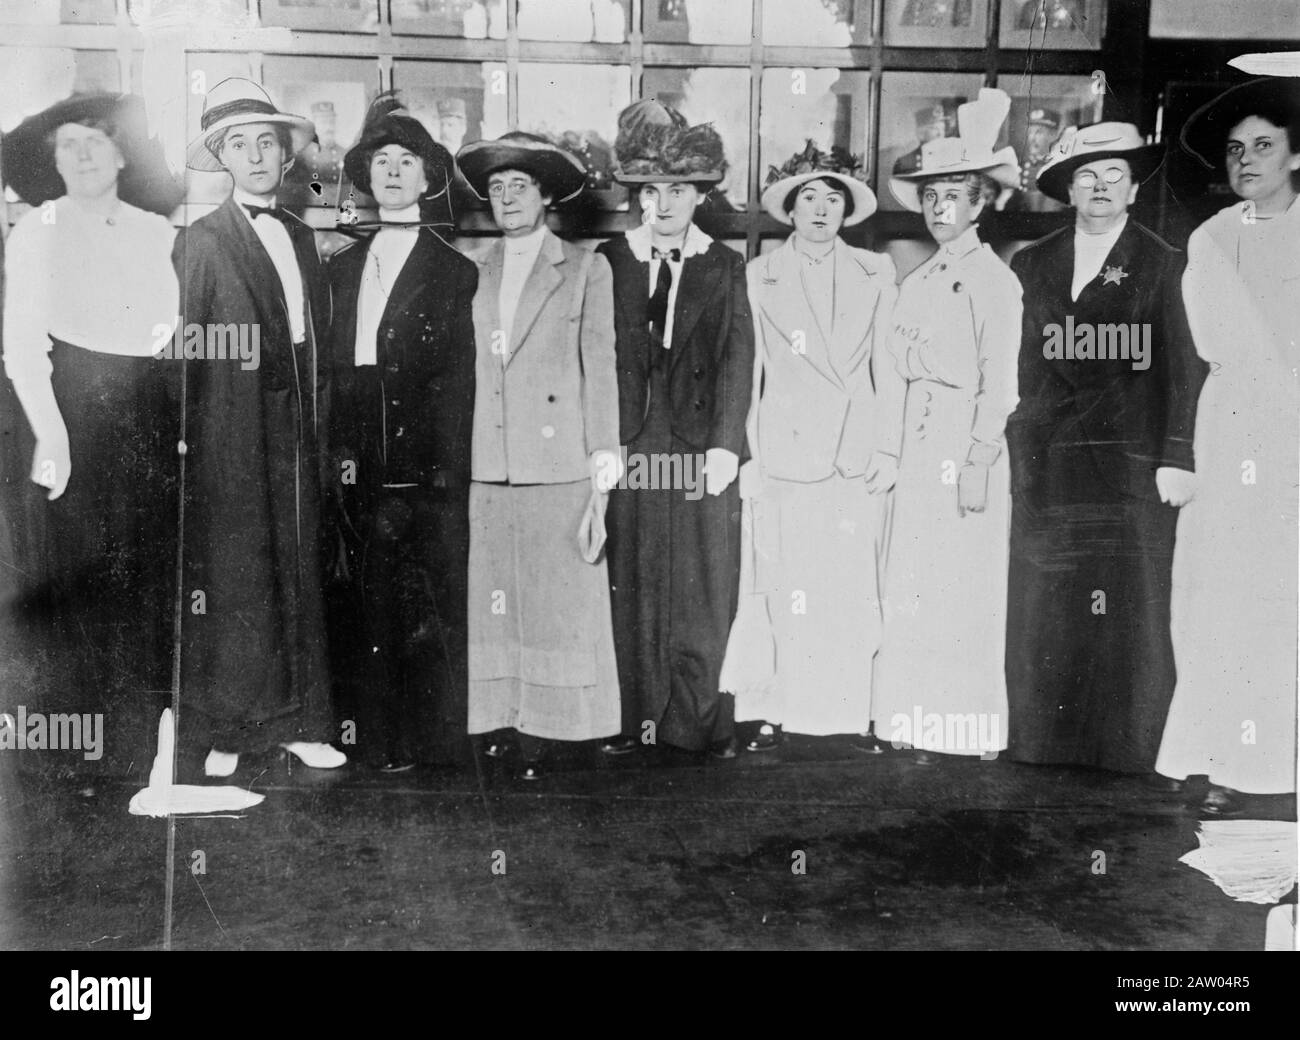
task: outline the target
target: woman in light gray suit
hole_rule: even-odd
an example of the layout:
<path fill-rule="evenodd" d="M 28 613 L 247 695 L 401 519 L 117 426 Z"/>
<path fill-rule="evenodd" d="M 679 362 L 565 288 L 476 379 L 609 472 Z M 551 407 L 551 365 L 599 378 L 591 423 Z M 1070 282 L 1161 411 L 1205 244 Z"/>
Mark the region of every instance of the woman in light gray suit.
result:
<path fill-rule="evenodd" d="M 620 703 L 606 566 L 600 552 L 608 490 L 619 480 L 618 405 L 610 267 L 604 258 L 562 241 L 546 228 L 546 206 L 576 196 L 585 183 L 585 169 L 575 157 L 539 137 L 513 132 L 496 141 L 475 142 L 462 149 L 457 160 L 470 186 L 490 203 L 503 236 L 478 258 L 479 281 L 474 303 L 477 363 L 471 470 L 469 608 L 469 733 L 493 735 L 486 752 L 502 758 L 517 740 L 525 779 L 538 779 L 544 739 L 575 741 L 612 736 L 620 730 Z"/>
<path fill-rule="evenodd" d="M 897 471 L 904 391 L 903 380 L 882 355 L 896 293 L 894 265 L 888 256 L 850 247 L 839 236 L 840 227 L 862 222 L 876 210 L 876 197 L 855 174 L 857 163 L 837 149 L 822 154 L 811 143 L 771 178 L 761 200 L 768 213 L 795 229 L 783 247 L 748 264 L 748 287 L 757 335 L 755 382 L 747 433 L 752 459 L 741 472 L 741 494 L 752 512 L 749 588 L 729 646 L 722 688 L 736 693 L 736 719 L 765 722 L 747 749 L 760 752 L 778 746 L 781 729 L 810 735 L 857 734 L 869 730 L 872 664 L 881 632 L 878 561 L 887 497 Z M 770 625 L 772 673 L 755 668 L 755 633 Z"/>

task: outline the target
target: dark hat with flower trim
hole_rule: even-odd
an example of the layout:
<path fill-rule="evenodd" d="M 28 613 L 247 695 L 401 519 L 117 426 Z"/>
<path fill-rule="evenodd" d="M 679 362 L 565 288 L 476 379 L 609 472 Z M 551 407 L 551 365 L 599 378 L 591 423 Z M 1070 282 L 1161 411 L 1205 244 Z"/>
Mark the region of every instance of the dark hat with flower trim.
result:
<path fill-rule="evenodd" d="M 3 180 L 27 204 L 36 206 L 66 194 L 66 186 L 58 171 L 47 138 L 62 125 L 107 122 L 112 128 L 112 136 L 126 163 L 117 184 L 118 197 L 127 204 L 166 216 L 182 202 L 184 190 L 167 166 L 159 140 L 149 135 L 144 101 L 138 96 L 103 93 L 76 94 L 25 120 L 3 139 Z"/>
<path fill-rule="evenodd" d="M 792 218 L 785 205 L 791 193 L 810 181 L 821 179 L 837 182 L 853 199 L 852 211 L 844 220 L 845 226 L 855 225 L 869 218 L 877 209 L 877 197 L 864 181 L 865 172 L 861 157 L 852 155 L 839 146 L 832 146 L 829 151 L 820 151 L 809 138 L 803 151 L 795 154 L 781 167 L 770 167 L 760 202 L 768 214 L 784 224 L 792 225 Z"/>
<path fill-rule="evenodd" d="M 368 195 L 373 195 L 370 177 L 370 161 L 375 151 L 389 144 L 397 144 L 423 160 L 429 188 L 426 198 L 436 198 L 448 189 L 455 163 L 448 150 L 434 139 L 420 122 L 409 114 L 397 91 L 384 91 L 372 102 L 366 116 L 359 140 L 343 157 L 344 171 L 355 186 Z"/>
<path fill-rule="evenodd" d="M 456 162 L 468 183 L 481 200 L 488 200 L 488 180 L 491 174 L 500 170 L 515 169 L 533 175 L 541 185 L 543 194 L 551 196 L 554 202 L 561 203 L 576 197 L 584 188 L 587 176 L 586 168 L 580 159 L 564 148 L 541 136 L 514 130 L 493 141 L 478 141 L 463 145 L 456 157 Z"/>
<path fill-rule="evenodd" d="M 1300 78 L 1288 76 L 1267 76 L 1236 85 L 1197 109 L 1185 122 L 1180 134 L 1181 147 L 1209 168 L 1222 170 L 1225 166 L 1227 137 L 1232 128 L 1251 115 L 1271 114 L 1273 118 L 1284 118 L 1291 125 L 1300 117 Z M 1291 141 L 1292 151 L 1300 151 L 1300 141 Z"/>
<path fill-rule="evenodd" d="M 722 140 L 710 123 L 691 127 L 680 113 L 655 99 L 643 99 L 625 108 L 618 117 L 618 132 L 615 144 L 616 163 L 613 178 L 621 184 L 636 185 L 651 183 L 686 182 L 701 184 L 716 184 L 724 178 L 727 167 Z"/>

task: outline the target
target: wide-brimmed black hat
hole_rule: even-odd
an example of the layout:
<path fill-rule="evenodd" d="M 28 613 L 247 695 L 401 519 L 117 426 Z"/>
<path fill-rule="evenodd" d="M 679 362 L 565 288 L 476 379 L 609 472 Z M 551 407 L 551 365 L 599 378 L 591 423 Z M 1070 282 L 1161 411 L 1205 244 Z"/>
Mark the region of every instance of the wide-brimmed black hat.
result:
<path fill-rule="evenodd" d="M 1067 128 L 1052 148 L 1047 161 L 1038 174 L 1037 187 L 1042 193 L 1059 202 L 1069 205 L 1069 188 L 1075 170 L 1091 162 L 1112 158 L 1122 158 L 1129 163 L 1133 182 L 1138 185 L 1151 177 L 1163 164 L 1164 148 L 1160 145 L 1148 145 L 1134 124 L 1119 122 L 1103 122 L 1083 126 Z"/>
<path fill-rule="evenodd" d="M 1180 136 L 1181 146 L 1210 169 L 1224 169 L 1226 161 L 1225 149 L 1228 133 L 1245 118 L 1265 112 L 1286 114 L 1286 123 L 1293 123 L 1300 111 L 1300 77 L 1263 77 L 1232 87 L 1195 111 L 1184 124 Z M 1300 141 L 1291 141 L 1293 150 L 1300 150 Z"/>
<path fill-rule="evenodd" d="M 346 153 L 343 163 L 345 173 L 356 187 L 367 194 L 373 194 L 370 179 L 370 159 L 375 151 L 389 144 L 397 144 L 421 158 L 424 163 L 429 190 L 425 198 L 435 198 L 447 190 L 453 175 L 454 161 L 449 151 L 432 137 L 423 125 L 408 112 L 396 91 L 385 91 L 369 107 L 358 142 Z"/>
<path fill-rule="evenodd" d="M 182 201 L 185 190 L 168 169 L 160 142 L 149 136 L 144 102 L 139 96 L 104 93 L 76 94 L 25 120 L 3 139 L 3 180 L 29 205 L 36 206 L 66 194 L 66 186 L 58 171 L 47 137 L 62 125 L 106 121 L 114 128 L 113 137 L 126 162 L 117 183 L 117 196 L 129 205 L 168 216 Z"/>
<path fill-rule="evenodd" d="M 470 186 L 481 199 L 488 199 L 488 179 L 493 172 L 508 169 L 516 169 L 532 175 L 541 183 L 543 194 L 551 196 L 555 203 L 567 201 L 580 193 L 586 184 L 587 170 L 581 160 L 565 149 L 541 136 L 515 130 L 493 141 L 477 141 L 464 145 L 456 156 L 456 162 Z"/>

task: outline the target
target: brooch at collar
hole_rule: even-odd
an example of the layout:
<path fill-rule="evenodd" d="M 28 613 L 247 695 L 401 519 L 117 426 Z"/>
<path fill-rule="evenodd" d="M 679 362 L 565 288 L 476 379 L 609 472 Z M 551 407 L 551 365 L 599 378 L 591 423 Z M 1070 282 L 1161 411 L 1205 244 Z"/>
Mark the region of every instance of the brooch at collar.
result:
<path fill-rule="evenodd" d="M 1110 284 L 1120 285 L 1123 279 L 1129 276 L 1129 273 L 1124 270 L 1122 266 L 1107 266 L 1102 276 L 1102 286 Z"/>

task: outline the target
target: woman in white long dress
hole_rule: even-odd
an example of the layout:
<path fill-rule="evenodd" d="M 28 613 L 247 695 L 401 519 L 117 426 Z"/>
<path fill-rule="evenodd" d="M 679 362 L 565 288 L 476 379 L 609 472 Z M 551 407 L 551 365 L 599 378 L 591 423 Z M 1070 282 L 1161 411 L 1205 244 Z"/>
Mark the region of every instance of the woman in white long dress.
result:
<path fill-rule="evenodd" d="M 1295 791 L 1298 470 L 1300 315 L 1300 80 L 1261 79 L 1233 88 L 1194 114 L 1183 132 L 1184 147 L 1226 169 L 1230 186 L 1243 202 L 1226 208 L 1202 224 L 1190 238 L 1183 290 L 1197 351 L 1212 367 L 1199 398 L 1195 434 L 1197 491 L 1179 517 L 1173 572 L 1172 629 L 1179 678 L 1155 768 L 1174 781 L 1205 773 L 1212 784 L 1201 809 L 1212 815 L 1234 815 L 1245 810 L 1243 794 L 1275 794 Z"/>
<path fill-rule="evenodd" d="M 921 212 L 939 249 L 902 282 L 889 346 L 908 385 L 902 451 L 886 553 L 884 627 L 873 707 L 876 734 L 896 747 L 915 747 L 918 764 L 934 764 L 939 753 L 992 756 L 1006 747 L 1007 715 L 1004 664 L 1009 526 L 1009 474 L 1004 435 L 1006 419 L 1017 403 L 1017 364 L 1021 333 L 1021 287 L 1015 275 L 978 236 L 976 223 L 1002 192 L 1016 183 L 1018 167 L 1011 148 L 995 153 L 990 148 L 1010 104 L 1004 92 L 985 90 L 979 101 L 959 107 L 959 137 L 935 140 L 922 147 L 920 170 L 891 178 L 891 190 L 906 208 Z"/>

